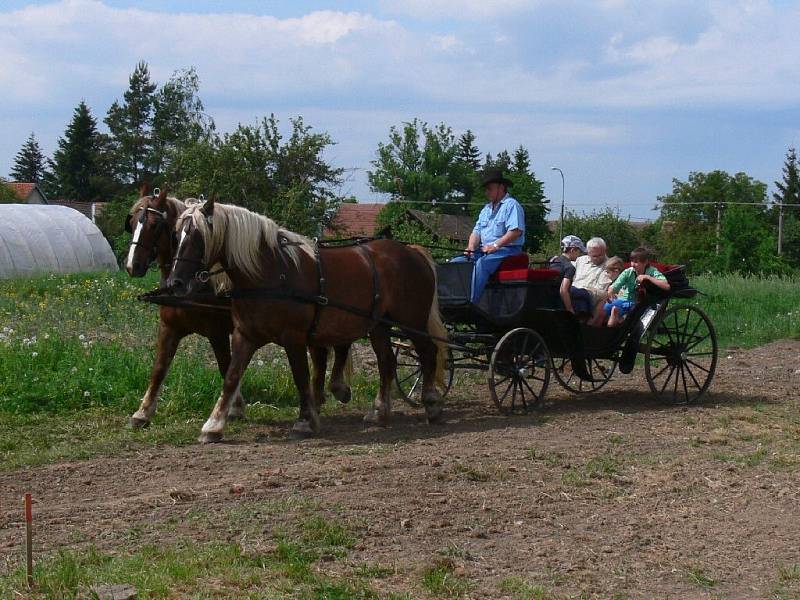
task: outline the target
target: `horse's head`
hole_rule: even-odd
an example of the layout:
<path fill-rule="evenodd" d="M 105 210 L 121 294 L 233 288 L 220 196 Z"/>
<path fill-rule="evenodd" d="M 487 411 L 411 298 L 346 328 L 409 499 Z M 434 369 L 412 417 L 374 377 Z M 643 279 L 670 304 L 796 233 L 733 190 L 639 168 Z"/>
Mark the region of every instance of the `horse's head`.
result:
<path fill-rule="evenodd" d="M 155 261 L 160 252 L 165 259 L 171 255 L 172 228 L 174 223 L 175 214 L 170 217 L 168 209 L 167 194 L 167 189 L 161 190 L 156 189 L 153 194 L 148 195 L 143 187 L 140 191 L 141 197 L 136 201 L 126 219 L 125 228 L 132 236 L 126 263 L 126 270 L 131 277 L 140 277 L 144 276 L 150 264 Z"/>
<path fill-rule="evenodd" d="M 178 237 L 178 245 L 173 262 L 172 268 L 167 283 L 175 295 L 184 296 L 188 294 L 196 287 L 196 282 L 203 284 L 207 282 L 208 269 L 207 265 L 217 262 L 207 255 L 206 250 L 207 237 L 211 235 L 215 199 L 212 197 L 202 205 L 192 206 L 186 209 L 178 218 L 175 229 Z"/>

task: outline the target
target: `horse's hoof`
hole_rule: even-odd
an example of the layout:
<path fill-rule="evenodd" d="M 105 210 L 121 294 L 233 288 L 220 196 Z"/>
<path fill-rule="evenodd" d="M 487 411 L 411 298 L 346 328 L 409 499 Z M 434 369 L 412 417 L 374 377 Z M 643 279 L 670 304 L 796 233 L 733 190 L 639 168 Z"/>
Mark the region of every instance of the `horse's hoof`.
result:
<path fill-rule="evenodd" d="M 373 410 L 364 415 L 363 422 L 366 426 L 373 426 L 388 427 L 388 418 L 381 415 L 378 411 Z"/>
<path fill-rule="evenodd" d="M 310 422 L 308 421 L 302 420 L 296 422 L 293 426 L 291 432 L 291 436 L 296 439 L 305 439 L 310 437 L 314 435 L 315 431 Z"/>
<path fill-rule="evenodd" d="M 228 412 L 227 418 L 228 420 L 241 421 L 245 419 L 245 411 L 241 409 L 236 410 L 232 410 Z"/>
<path fill-rule="evenodd" d="M 352 395 L 350 387 L 332 387 L 330 391 L 336 400 L 343 404 L 349 403 L 352 397 Z"/>
<path fill-rule="evenodd" d="M 213 431 L 209 432 L 203 432 L 198 439 L 199 442 L 203 444 L 212 443 L 216 443 L 220 442 L 223 438 L 223 434 L 220 432 L 216 432 Z"/>
<path fill-rule="evenodd" d="M 429 425 L 441 424 L 444 420 L 443 415 L 443 411 L 441 408 L 434 412 L 430 412 L 426 413 L 427 421 Z"/>
<path fill-rule="evenodd" d="M 128 422 L 129 428 L 134 429 L 141 429 L 149 426 L 150 422 L 149 420 L 144 419 L 136 417 L 131 417 Z"/>

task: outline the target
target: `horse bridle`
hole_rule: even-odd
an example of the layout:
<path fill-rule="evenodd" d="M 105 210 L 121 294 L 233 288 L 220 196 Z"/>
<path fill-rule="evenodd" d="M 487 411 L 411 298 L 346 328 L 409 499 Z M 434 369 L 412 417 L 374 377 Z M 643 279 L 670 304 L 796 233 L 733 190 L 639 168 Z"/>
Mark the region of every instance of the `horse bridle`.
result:
<path fill-rule="evenodd" d="M 208 283 L 212 276 L 232 270 L 231 269 L 223 267 L 213 271 L 209 271 L 204 259 L 197 259 L 177 256 L 177 250 L 173 253 L 172 266 L 173 271 L 178 262 L 185 262 L 197 265 L 199 269 L 194 273 L 193 278 L 203 284 Z M 184 217 L 185 224 L 183 226 L 184 233 L 188 233 L 187 229 L 191 224 L 191 217 Z M 205 218 L 210 228 L 212 227 L 212 220 L 208 215 Z"/>
<path fill-rule="evenodd" d="M 137 223 L 143 226 L 145 224 L 148 212 L 153 213 L 159 217 L 156 223 L 150 257 L 148 261 L 148 266 L 156 260 L 158 251 L 158 241 L 162 234 L 162 230 L 167 224 L 168 214 L 166 210 L 162 211 L 146 206 L 143 209 Z M 137 240 L 131 240 L 130 245 L 132 246 L 145 245 Z M 130 223 L 131 219 L 128 219 L 126 228 L 129 233 L 133 233 Z M 170 250 L 170 255 L 172 254 L 173 244 L 172 235 L 169 236 Z"/>

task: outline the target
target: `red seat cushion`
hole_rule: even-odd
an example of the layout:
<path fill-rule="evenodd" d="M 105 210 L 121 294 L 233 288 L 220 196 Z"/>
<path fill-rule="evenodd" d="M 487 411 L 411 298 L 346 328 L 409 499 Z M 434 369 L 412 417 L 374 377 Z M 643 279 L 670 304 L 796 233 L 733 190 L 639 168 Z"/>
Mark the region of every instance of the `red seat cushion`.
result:
<path fill-rule="evenodd" d="M 555 269 L 541 268 L 529 269 L 518 269 L 502 271 L 498 271 L 498 280 L 502 282 L 522 282 L 526 281 L 533 282 L 537 282 L 557 280 L 561 278 L 560 272 Z"/>
<path fill-rule="evenodd" d="M 509 256 L 503 259 L 500 264 L 498 271 L 514 270 L 519 269 L 527 269 L 529 262 L 529 257 L 527 253 L 520 253 L 520 254 Z"/>

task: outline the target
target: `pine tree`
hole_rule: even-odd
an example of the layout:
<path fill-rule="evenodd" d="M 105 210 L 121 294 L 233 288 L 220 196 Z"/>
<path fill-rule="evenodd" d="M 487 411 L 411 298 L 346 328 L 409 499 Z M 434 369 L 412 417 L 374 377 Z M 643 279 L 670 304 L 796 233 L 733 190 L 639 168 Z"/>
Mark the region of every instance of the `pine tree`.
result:
<path fill-rule="evenodd" d="M 800 170 L 795 148 L 792 147 L 788 150 L 783 168 L 783 180 L 774 182 L 778 192 L 773 193 L 773 197 L 776 203 L 787 205 L 790 204 L 800 204 Z"/>
<path fill-rule="evenodd" d="M 512 168 L 512 172 L 523 174 L 527 174 L 530 170 L 531 165 L 529 152 L 521 145 L 514 152 Z"/>
<path fill-rule="evenodd" d="M 152 131 L 156 84 L 151 82 L 148 65 L 143 61 L 138 64 L 129 78 L 129 89 L 124 93 L 122 105 L 117 100 L 110 107 L 105 120 L 111 134 L 111 150 L 116 174 L 122 182 L 135 184 L 150 178 L 152 170 L 152 154 L 153 140 Z"/>
<path fill-rule="evenodd" d="M 477 171 L 481 167 L 480 156 L 480 152 L 475 143 L 476 137 L 469 129 L 465 133 L 460 136 L 458 144 L 458 151 L 457 156 L 458 160 L 471 166 L 473 170 Z"/>
<path fill-rule="evenodd" d="M 15 181 L 39 183 L 45 176 L 45 170 L 46 158 L 42 153 L 33 132 L 29 137 L 16 156 L 13 168 L 10 173 L 11 176 Z"/>
<path fill-rule="evenodd" d="M 66 130 L 64 137 L 58 140 L 58 148 L 55 152 L 53 170 L 57 185 L 57 193 L 67 199 L 90 201 L 98 199 L 99 193 L 97 186 L 100 141 L 96 121 L 85 102 L 81 101 L 74 111 L 73 118 Z"/>

